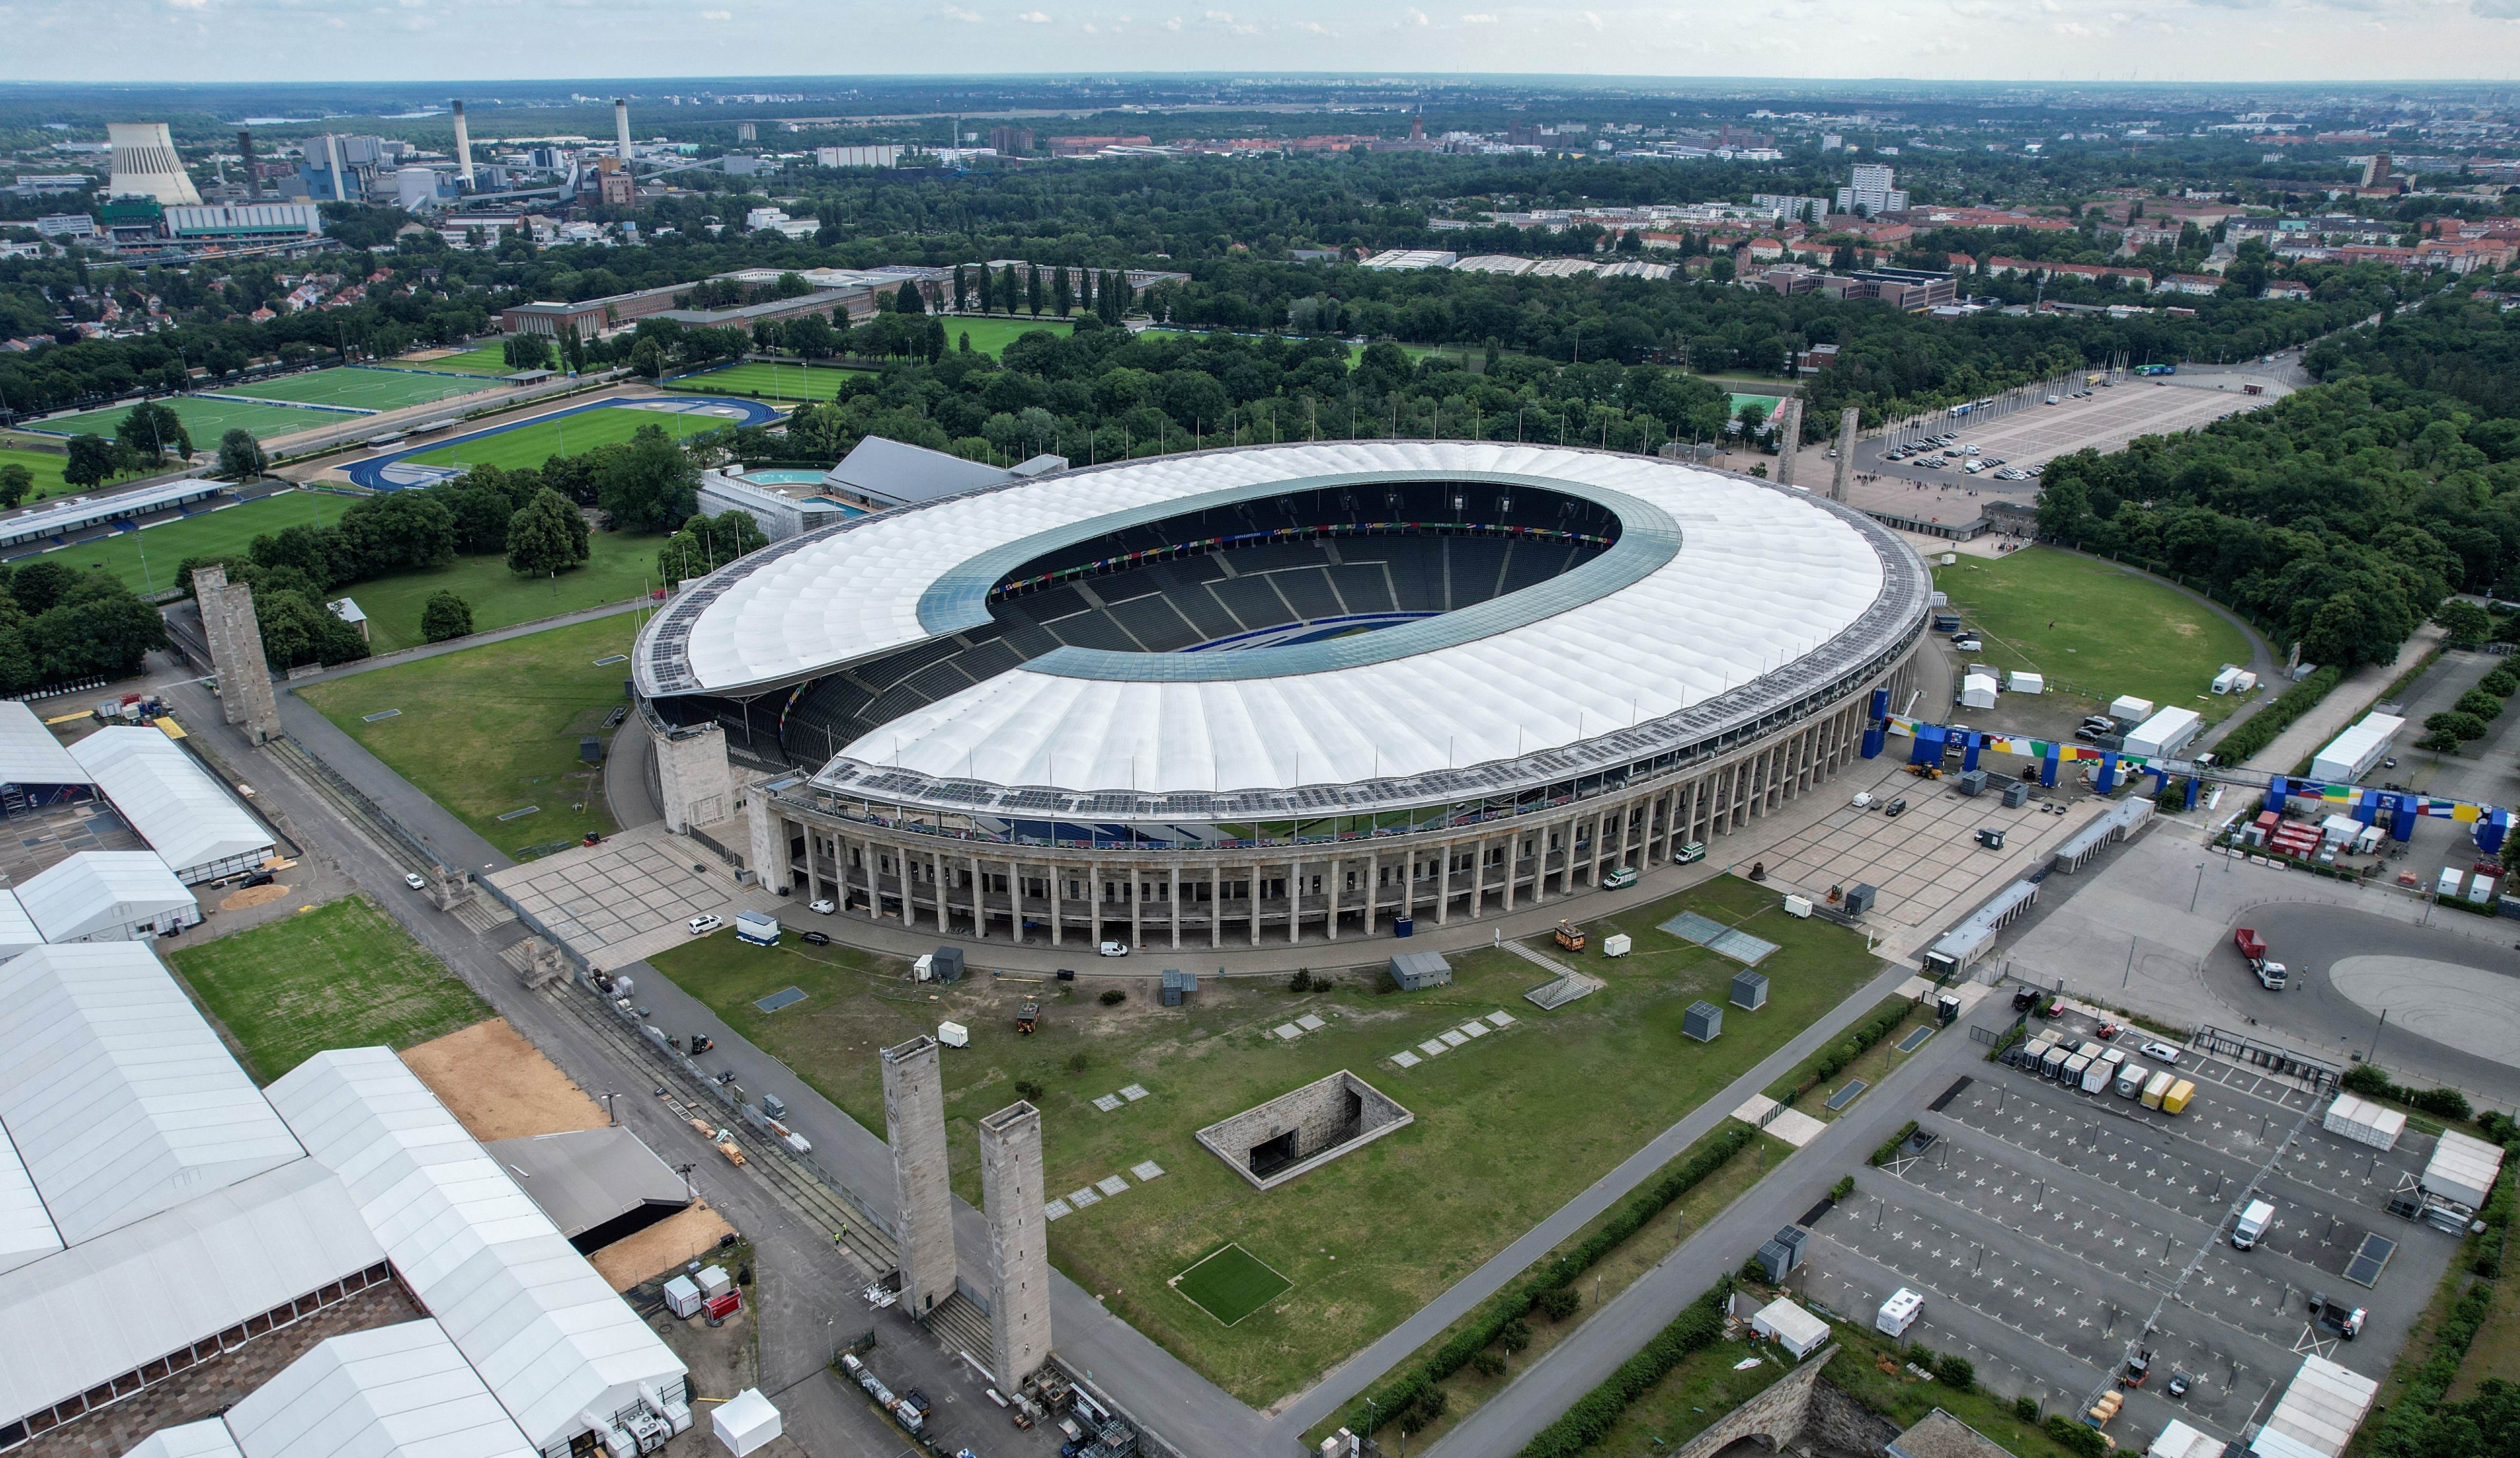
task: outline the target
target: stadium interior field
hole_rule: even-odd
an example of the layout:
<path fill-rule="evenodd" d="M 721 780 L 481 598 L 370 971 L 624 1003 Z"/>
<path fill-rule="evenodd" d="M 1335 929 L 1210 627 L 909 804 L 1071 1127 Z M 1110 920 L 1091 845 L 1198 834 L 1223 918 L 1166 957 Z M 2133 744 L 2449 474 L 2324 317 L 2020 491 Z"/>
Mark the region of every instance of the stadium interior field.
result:
<path fill-rule="evenodd" d="M 727 726 L 730 750 L 769 768 L 812 767 L 875 728 L 1063 646 L 1150 654 L 1221 652 L 1372 631 L 1499 598 L 1562 574 L 1606 550 L 1620 531 L 1615 514 L 1596 504 L 1539 487 L 1393 482 L 1372 491 L 1322 490 L 1175 516 L 1054 552 L 1013 569 L 990 592 L 991 625 L 953 638 L 912 645 L 774 696 L 782 710 L 745 712 L 742 704 L 700 697 L 660 703 L 660 709 L 689 719 L 711 717 Z"/>

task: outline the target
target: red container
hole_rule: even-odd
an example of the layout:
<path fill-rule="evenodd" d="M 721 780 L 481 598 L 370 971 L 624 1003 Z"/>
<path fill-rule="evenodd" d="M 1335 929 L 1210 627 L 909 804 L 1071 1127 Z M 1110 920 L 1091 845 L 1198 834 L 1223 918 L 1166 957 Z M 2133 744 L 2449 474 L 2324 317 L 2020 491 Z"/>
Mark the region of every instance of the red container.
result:
<path fill-rule="evenodd" d="M 704 1304 L 704 1310 L 707 1316 L 721 1318 L 731 1315 L 741 1308 L 741 1292 L 731 1291 L 723 1295 L 709 1299 Z"/>

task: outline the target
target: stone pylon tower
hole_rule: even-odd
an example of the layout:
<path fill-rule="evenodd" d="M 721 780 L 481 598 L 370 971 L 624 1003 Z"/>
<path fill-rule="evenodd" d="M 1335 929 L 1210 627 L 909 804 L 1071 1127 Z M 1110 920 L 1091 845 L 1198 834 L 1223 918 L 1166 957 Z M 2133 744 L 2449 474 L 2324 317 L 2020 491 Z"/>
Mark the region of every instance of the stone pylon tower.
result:
<path fill-rule="evenodd" d="M 979 1134 L 985 1212 L 994 1254 L 990 1319 L 993 1339 L 993 1374 L 999 1391 L 1012 1394 L 1044 1364 L 1051 1351 L 1050 1271 L 1047 1254 L 1044 1178 L 1040 1115 L 1029 1102 L 1019 1102 L 980 1119 Z"/>
<path fill-rule="evenodd" d="M 903 1276 L 902 1308 L 923 1319 L 954 1293 L 957 1269 L 952 1221 L 952 1201 L 939 1046 L 932 1036 L 922 1035 L 880 1053 L 888 1139 L 893 1161 L 898 1209 L 896 1240 Z"/>
<path fill-rule="evenodd" d="M 1803 398 L 1797 393 L 1786 396 L 1776 414 L 1775 422 L 1779 453 L 1775 478 L 1781 484 L 1791 485 L 1796 483 L 1796 469 L 1800 443 Z"/>
<path fill-rule="evenodd" d="M 243 726 L 256 743 L 283 736 L 249 585 L 228 583 L 222 566 L 205 566 L 194 571 L 194 588 L 220 691 L 225 722 Z"/>
<path fill-rule="evenodd" d="M 1837 457 L 1830 494 L 1832 501 L 1846 502 L 1853 473 L 1854 455 L 1859 433 L 1860 411 L 1857 407 L 1847 407 L 1842 411 L 1837 445 Z"/>

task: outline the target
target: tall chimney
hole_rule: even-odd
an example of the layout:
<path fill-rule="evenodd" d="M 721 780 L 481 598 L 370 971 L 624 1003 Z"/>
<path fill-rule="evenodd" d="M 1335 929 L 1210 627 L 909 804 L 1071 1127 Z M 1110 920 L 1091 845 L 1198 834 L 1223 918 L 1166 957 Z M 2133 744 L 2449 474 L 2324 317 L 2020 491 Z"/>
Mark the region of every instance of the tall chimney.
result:
<path fill-rule="evenodd" d="M 617 158 L 626 164 L 632 158 L 632 143 L 628 111 L 626 100 L 617 98 L 613 102 L 616 136 Z"/>
<path fill-rule="evenodd" d="M 237 133 L 250 199 L 259 202 L 262 197 L 262 190 L 254 155 L 250 129 L 242 129 Z"/>
<path fill-rule="evenodd" d="M 455 154 L 462 187 L 468 192 L 474 188 L 474 174 L 469 147 L 469 135 L 464 101 L 457 99 L 452 102 Z"/>
<path fill-rule="evenodd" d="M 338 135 L 327 133 L 325 137 L 326 150 L 335 201 L 348 202 L 344 186 L 340 150 Z"/>

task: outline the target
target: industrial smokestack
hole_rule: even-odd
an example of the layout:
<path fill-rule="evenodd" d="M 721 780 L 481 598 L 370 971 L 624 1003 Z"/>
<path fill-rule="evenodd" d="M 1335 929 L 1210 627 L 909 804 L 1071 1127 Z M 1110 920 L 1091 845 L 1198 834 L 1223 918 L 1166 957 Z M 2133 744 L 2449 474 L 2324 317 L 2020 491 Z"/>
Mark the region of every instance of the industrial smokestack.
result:
<path fill-rule="evenodd" d="M 238 139 L 250 199 L 259 202 L 263 196 L 255 159 L 250 129 L 240 129 Z"/>
<path fill-rule="evenodd" d="M 455 154 L 461 185 L 467 192 L 474 188 L 474 174 L 469 147 L 469 135 L 464 101 L 457 99 L 452 102 Z"/>
<path fill-rule="evenodd" d="M 626 100 L 617 98 L 613 102 L 616 136 L 616 151 L 618 159 L 626 164 L 632 158 L 632 143 L 628 111 Z"/>
<path fill-rule="evenodd" d="M 340 149 L 338 135 L 329 133 L 324 137 L 332 186 L 335 201 L 348 202 L 344 185 Z"/>

